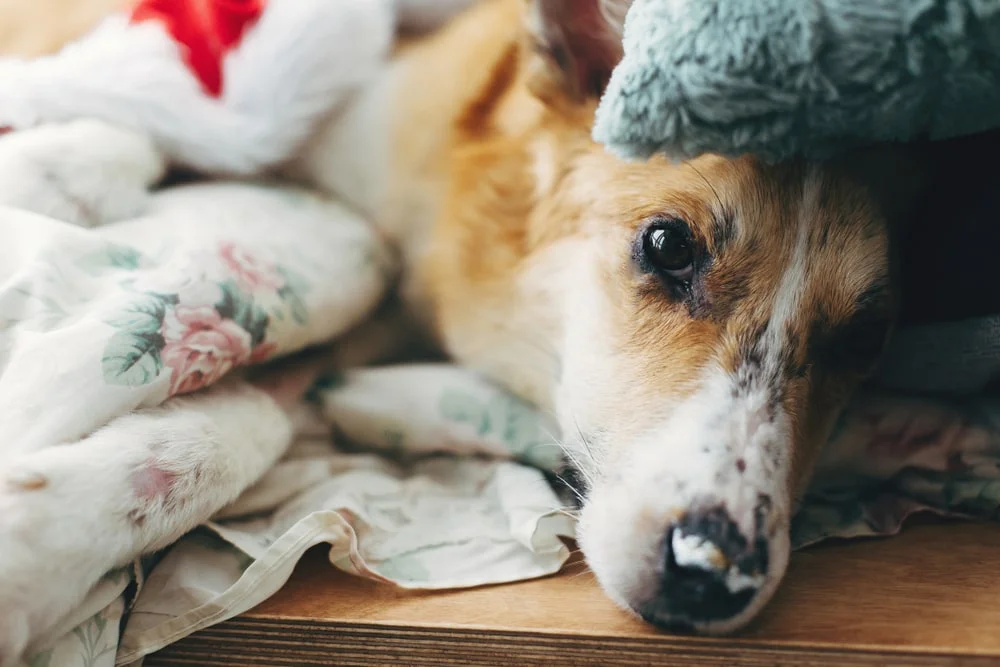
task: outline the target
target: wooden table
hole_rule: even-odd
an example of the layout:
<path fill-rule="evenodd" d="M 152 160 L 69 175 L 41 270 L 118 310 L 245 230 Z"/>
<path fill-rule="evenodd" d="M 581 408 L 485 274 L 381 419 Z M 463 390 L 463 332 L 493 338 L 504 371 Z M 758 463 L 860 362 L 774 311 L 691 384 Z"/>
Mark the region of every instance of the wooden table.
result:
<path fill-rule="evenodd" d="M 454 592 L 407 593 L 333 571 L 320 550 L 310 552 L 282 592 L 243 616 L 201 632 L 148 659 L 149 667 L 172 665 L 226 665 L 282 667 L 296 665 L 720 665 L 1000 665 L 1000 525 L 924 523 L 894 538 L 829 544 L 794 554 L 785 584 L 761 618 L 739 638 L 715 640 L 665 635 L 626 615 L 609 603 L 583 565 L 576 561 L 563 574 L 543 580 Z"/>

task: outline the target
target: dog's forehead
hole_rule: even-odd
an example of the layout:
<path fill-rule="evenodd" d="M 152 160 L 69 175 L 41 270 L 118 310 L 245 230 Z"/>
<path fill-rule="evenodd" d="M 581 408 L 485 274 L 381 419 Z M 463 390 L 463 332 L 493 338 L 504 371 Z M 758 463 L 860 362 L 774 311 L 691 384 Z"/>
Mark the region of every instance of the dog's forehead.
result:
<path fill-rule="evenodd" d="M 769 166 L 746 160 L 714 164 L 712 187 L 714 208 L 708 222 L 712 229 L 702 230 L 714 261 L 708 277 L 709 289 L 723 312 L 727 295 L 757 309 L 761 316 L 779 306 L 774 302 L 793 298 L 801 319 L 813 315 L 834 322 L 850 318 L 860 300 L 887 285 L 888 263 L 888 237 L 885 225 L 863 190 L 841 175 L 816 165 L 792 164 Z"/>

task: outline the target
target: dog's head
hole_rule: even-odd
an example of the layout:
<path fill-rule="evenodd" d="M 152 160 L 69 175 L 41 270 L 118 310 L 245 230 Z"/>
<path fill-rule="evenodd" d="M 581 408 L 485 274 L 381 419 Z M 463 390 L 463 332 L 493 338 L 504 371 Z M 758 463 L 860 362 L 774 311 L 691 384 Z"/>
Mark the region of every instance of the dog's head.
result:
<path fill-rule="evenodd" d="M 447 202 L 438 223 L 434 264 L 441 322 L 450 352 L 557 411 L 567 451 L 583 487 L 578 539 L 588 562 L 611 597 L 659 626 L 723 633 L 741 626 L 765 604 L 782 578 L 789 556 L 789 522 L 819 450 L 850 393 L 876 364 L 894 319 L 888 236 L 881 198 L 896 171 L 876 153 L 838 163 L 766 165 L 752 158 L 728 159 L 710 155 L 678 165 L 663 158 L 628 163 L 607 153 L 589 138 L 597 99 L 621 53 L 620 22 L 628 3 L 620 0 L 492 0 L 466 32 L 477 46 L 500 34 L 491 50 L 494 67 L 469 66 L 487 80 L 462 117 L 468 131 L 457 140 Z M 511 339 L 526 337 L 549 345 L 520 345 Z M 536 352 L 535 348 L 554 348 L 556 359 Z M 511 46 L 514 33 L 524 44 Z"/>
<path fill-rule="evenodd" d="M 566 302 L 556 407 L 583 493 L 578 540 L 595 574 L 613 599 L 659 626 L 715 633 L 738 629 L 767 602 L 783 575 L 789 558 L 789 521 L 818 451 L 848 396 L 878 360 L 893 323 L 887 226 L 870 188 L 859 184 L 860 164 L 764 164 L 751 158 L 731 160 L 709 155 L 677 166 L 661 158 L 626 164 L 588 142 L 594 102 L 621 53 L 618 21 L 629 3 L 612 0 L 527 0 L 526 85 L 547 107 L 546 130 L 533 142 L 538 195 L 532 215 L 576 229 L 563 269 Z"/>

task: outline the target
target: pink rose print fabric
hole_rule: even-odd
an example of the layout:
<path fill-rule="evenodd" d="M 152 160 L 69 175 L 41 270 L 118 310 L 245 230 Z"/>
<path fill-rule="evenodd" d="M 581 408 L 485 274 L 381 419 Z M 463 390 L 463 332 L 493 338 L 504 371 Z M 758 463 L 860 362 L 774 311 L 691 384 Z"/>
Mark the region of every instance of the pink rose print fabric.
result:
<path fill-rule="evenodd" d="M 164 321 L 162 332 L 165 343 L 161 353 L 162 362 L 170 370 L 171 382 L 170 395 L 192 392 L 214 383 L 234 367 L 246 363 L 251 358 L 251 335 L 232 320 L 223 319 L 215 308 L 205 306 L 192 308 L 178 305 Z"/>
<path fill-rule="evenodd" d="M 82 437 L 118 415 L 212 386 L 238 369 L 261 364 L 327 341 L 356 326 L 378 306 L 396 274 L 393 256 L 368 223 L 335 202 L 289 188 L 223 183 L 176 187 L 154 197 L 148 215 L 87 230 L 28 214 L 3 214 L 6 247 L 0 250 L 0 300 L 0 333 L 9 353 L 0 386 L 0 394 L 10 408 L 4 424 L 9 437 L 26 441 L 60 442 Z M 51 406 L 70 403 L 88 395 L 88 409 L 71 413 Z M 47 359 L 41 374 L 38 358 Z"/>
<path fill-rule="evenodd" d="M 284 278 L 273 264 L 263 262 L 249 253 L 243 248 L 232 242 L 225 242 L 220 247 L 220 255 L 241 289 L 251 293 L 258 290 L 277 292 L 284 286 Z"/>
<path fill-rule="evenodd" d="M 272 319 L 278 317 L 306 324 L 307 316 L 299 312 L 308 290 L 306 281 L 271 262 L 263 260 L 236 242 L 224 241 L 212 252 L 199 257 L 210 266 L 215 263 L 214 279 L 202 278 L 202 289 L 192 289 L 189 283 L 183 291 L 166 293 L 150 290 L 137 297 L 130 310 L 145 317 L 128 318 L 109 342 L 105 357 L 105 381 L 111 384 L 141 385 L 154 382 L 164 374 L 169 376 L 169 396 L 193 392 L 215 383 L 234 368 L 267 360 L 278 350 L 278 343 L 266 340 Z M 191 302 L 186 295 L 216 295 L 213 303 Z M 134 262 L 118 261 L 118 268 L 126 272 Z"/>

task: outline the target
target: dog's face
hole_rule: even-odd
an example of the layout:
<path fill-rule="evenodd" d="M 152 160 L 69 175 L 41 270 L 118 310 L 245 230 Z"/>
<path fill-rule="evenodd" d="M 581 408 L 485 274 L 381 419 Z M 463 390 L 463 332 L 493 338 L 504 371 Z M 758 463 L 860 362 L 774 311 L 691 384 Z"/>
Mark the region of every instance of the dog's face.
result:
<path fill-rule="evenodd" d="M 892 321 L 886 229 L 861 192 L 816 166 L 765 167 L 752 161 L 705 158 L 675 168 L 658 161 L 625 166 L 602 156 L 580 162 L 574 179 L 602 186 L 588 195 L 586 238 L 570 269 L 557 409 L 584 492 L 578 538 L 591 566 L 611 596 L 656 624 L 724 633 L 745 623 L 771 595 L 786 567 L 793 502 L 807 481 L 814 458 L 851 390 L 870 371 L 885 343 Z"/>
<path fill-rule="evenodd" d="M 528 2 L 533 52 L 527 85 L 552 109 L 549 155 L 559 155 L 559 183 L 542 188 L 534 213 L 553 221 L 573 220 L 577 230 L 564 266 L 566 295 L 556 407 L 583 495 L 578 538 L 588 562 L 611 597 L 658 626 L 716 633 L 738 629 L 767 602 L 783 575 L 789 554 L 789 525 L 795 499 L 806 484 L 813 460 L 850 392 L 873 367 L 887 339 L 892 321 L 887 228 L 868 195 L 837 167 L 802 164 L 767 166 L 749 158 L 732 160 L 708 156 L 678 166 L 658 158 L 645 163 L 624 163 L 598 149 L 567 145 L 590 134 L 586 86 L 600 79 L 615 51 L 594 35 L 608 35 L 595 2 Z"/>

